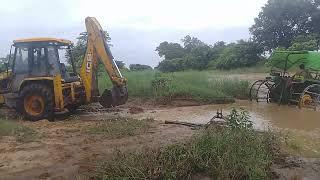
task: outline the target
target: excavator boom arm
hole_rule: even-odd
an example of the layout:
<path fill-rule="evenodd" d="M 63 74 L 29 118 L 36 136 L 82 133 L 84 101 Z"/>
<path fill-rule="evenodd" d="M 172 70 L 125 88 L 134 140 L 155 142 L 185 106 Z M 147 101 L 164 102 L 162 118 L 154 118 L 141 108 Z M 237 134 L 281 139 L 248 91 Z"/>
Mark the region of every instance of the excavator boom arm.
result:
<path fill-rule="evenodd" d="M 103 65 L 113 85 L 112 90 L 106 90 L 102 95 L 99 100 L 102 105 L 107 107 L 112 106 L 120 105 L 125 103 L 128 97 L 126 85 L 126 79 L 122 75 L 117 66 L 115 62 L 106 40 L 104 32 L 97 20 L 93 17 L 87 17 L 85 20 L 88 38 L 87 43 L 87 48 L 84 60 L 81 68 L 80 75 L 84 85 L 86 93 L 86 99 L 88 103 L 94 101 L 95 97 L 99 95 L 98 89 L 97 78 L 97 72 L 98 62 L 100 61 Z"/>

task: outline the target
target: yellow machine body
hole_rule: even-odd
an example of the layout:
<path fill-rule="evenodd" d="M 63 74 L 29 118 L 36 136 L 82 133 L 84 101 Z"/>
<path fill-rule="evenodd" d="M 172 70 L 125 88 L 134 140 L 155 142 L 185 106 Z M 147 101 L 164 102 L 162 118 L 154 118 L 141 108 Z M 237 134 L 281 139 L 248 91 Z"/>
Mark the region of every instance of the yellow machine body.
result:
<path fill-rule="evenodd" d="M 126 84 L 126 80 L 121 74 L 115 62 L 105 39 L 104 32 L 97 20 L 92 17 L 87 17 L 85 22 L 88 35 L 87 48 L 80 70 L 79 75 L 74 75 L 71 80 L 61 73 L 56 73 L 53 75 L 47 76 L 30 75 L 31 70 L 25 74 L 17 74 L 14 70 L 0 73 L 0 104 L 8 103 L 5 100 L 15 99 L 17 103 L 14 102 L 10 104 L 17 104 L 16 109 L 22 109 L 22 113 L 26 114 L 29 119 L 38 120 L 47 116 L 45 113 L 60 112 L 66 109 L 73 109 L 81 105 L 99 101 L 105 107 L 117 106 L 126 102 L 128 97 Z M 72 47 L 72 42 L 68 40 L 56 38 L 29 38 L 15 40 L 13 46 L 15 47 L 14 58 L 15 62 L 19 58 L 18 54 L 22 51 L 28 51 L 31 56 L 37 56 L 38 58 L 33 58 L 32 64 L 36 64 L 32 68 L 37 65 L 34 61 L 42 57 L 41 53 L 48 55 L 51 45 L 59 47 L 61 46 Z M 100 94 L 98 89 L 97 74 L 98 63 L 102 63 L 114 87 Z M 62 68 L 61 61 L 57 66 Z M 49 47 L 46 49 L 42 50 L 41 47 Z M 45 105 L 42 110 L 43 103 Z"/>

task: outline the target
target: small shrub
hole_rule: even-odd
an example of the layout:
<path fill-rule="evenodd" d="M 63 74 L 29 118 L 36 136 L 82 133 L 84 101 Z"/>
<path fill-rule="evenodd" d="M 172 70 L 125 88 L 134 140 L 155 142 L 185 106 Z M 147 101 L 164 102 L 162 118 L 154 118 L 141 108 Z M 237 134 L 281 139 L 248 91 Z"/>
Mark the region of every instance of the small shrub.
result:
<path fill-rule="evenodd" d="M 243 129 L 252 130 L 253 126 L 253 125 L 252 121 L 248 120 L 250 119 L 250 116 L 248 112 L 242 109 L 239 111 L 234 108 L 230 111 L 232 112 L 226 117 L 227 126 L 231 128 L 231 129 L 235 129 L 238 128 Z"/>
<path fill-rule="evenodd" d="M 171 77 L 165 77 L 160 74 L 161 73 L 156 73 L 155 76 L 154 80 L 152 80 L 152 85 L 154 96 L 157 100 L 166 99 L 170 101 L 172 97 L 171 96 L 170 91 L 172 88 L 172 81 Z"/>

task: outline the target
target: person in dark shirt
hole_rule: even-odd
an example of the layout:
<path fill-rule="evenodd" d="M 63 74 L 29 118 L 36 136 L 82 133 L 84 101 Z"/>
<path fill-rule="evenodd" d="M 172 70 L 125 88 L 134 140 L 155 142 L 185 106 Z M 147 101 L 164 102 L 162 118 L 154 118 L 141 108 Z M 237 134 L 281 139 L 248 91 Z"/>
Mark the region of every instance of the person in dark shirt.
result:
<path fill-rule="evenodd" d="M 306 69 L 305 70 L 305 65 L 303 64 L 302 63 L 299 67 L 299 71 L 295 74 L 293 79 L 295 80 L 299 80 L 312 79 L 312 76 L 310 72 Z"/>

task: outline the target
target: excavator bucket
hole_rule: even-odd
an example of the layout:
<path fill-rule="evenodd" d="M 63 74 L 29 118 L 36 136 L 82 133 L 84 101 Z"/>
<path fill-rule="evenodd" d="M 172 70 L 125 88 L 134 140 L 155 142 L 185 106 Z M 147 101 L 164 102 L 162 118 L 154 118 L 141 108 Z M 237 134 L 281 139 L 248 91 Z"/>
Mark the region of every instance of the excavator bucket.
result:
<path fill-rule="evenodd" d="M 126 103 L 126 102 L 128 98 L 128 94 L 127 87 L 119 87 L 115 86 L 110 90 L 106 89 L 100 97 L 99 100 L 99 102 L 103 107 L 108 108 L 118 106 Z"/>

